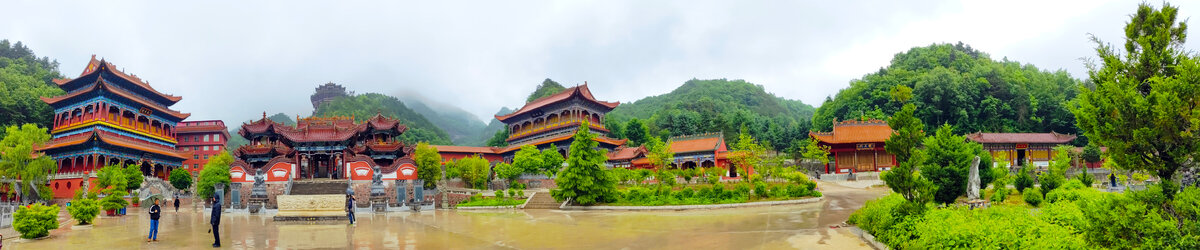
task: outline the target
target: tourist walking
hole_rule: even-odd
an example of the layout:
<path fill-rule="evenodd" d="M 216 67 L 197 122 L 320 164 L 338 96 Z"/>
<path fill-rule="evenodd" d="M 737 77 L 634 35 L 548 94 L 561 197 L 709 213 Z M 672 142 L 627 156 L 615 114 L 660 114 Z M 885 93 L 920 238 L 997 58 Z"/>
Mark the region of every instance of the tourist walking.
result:
<path fill-rule="evenodd" d="M 350 224 L 354 224 L 355 220 L 354 205 L 355 199 L 353 195 L 349 194 L 347 194 L 346 205 L 346 210 L 348 214 L 348 217 L 350 221 Z"/>
<path fill-rule="evenodd" d="M 149 212 L 150 216 L 150 230 L 149 235 L 147 239 L 147 242 L 153 241 L 157 241 L 158 228 L 161 211 L 159 204 L 159 200 L 155 199 L 153 204 L 150 208 Z"/>
<path fill-rule="evenodd" d="M 178 194 L 176 194 L 174 198 L 174 202 L 173 203 L 175 210 L 175 212 L 179 212 L 178 211 L 180 204 L 180 200 Z"/>
<path fill-rule="evenodd" d="M 214 243 L 211 245 L 215 248 L 220 246 L 219 233 L 219 229 L 220 219 L 222 208 L 221 209 L 222 204 L 221 200 L 219 196 L 214 195 L 211 200 L 212 200 L 212 206 L 210 223 L 212 227 L 211 231 L 214 237 Z"/>

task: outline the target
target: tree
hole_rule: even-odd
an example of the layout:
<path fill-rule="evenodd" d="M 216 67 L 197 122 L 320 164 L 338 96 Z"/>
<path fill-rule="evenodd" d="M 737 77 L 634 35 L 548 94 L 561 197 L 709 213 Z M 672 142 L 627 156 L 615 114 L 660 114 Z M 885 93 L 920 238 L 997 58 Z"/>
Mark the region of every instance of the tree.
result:
<path fill-rule="evenodd" d="M 828 146 L 820 145 L 818 140 L 814 137 L 809 139 L 804 145 L 805 145 L 802 150 L 803 153 L 801 154 L 804 159 L 811 159 L 820 161 L 823 165 L 828 164 L 829 160 L 829 153 L 831 148 Z"/>
<path fill-rule="evenodd" d="M 509 137 L 509 133 L 508 129 L 501 128 L 486 142 L 486 146 L 495 147 L 503 147 L 508 146 L 507 139 Z"/>
<path fill-rule="evenodd" d="M 71 201 L 71 206 L 67 207 L 69 213 L 76 221 L 77 219 L 79 225 L 89 225 L 99 213 L 100 207 L 99 203 L 92 197 L 79 197 Z"/>
<path fill-rule="evenodd" d="M 1094 143 L 1090 143 L 1084 147 L 1081 156 L 1084 161 L 1088 163 L 1094 163 L 1102 161 L 1102 153 L 1099 147 Z"/>
<path fill-rule="evenodd" d="M 506 180 L 510 183 L 516 183 L 516 180 L 524 173 L 524 169 L 507 163 L 500 163 L 495 166 L 494 170 L 498 178 Z"/>
<path fill-rule="evenodd" d="M 566 161 L 568 165 L 556 178 L 557 189 L 553 194 L 557 200 L 572 199 L 576 204 L 587 205 L 614 201 L 617 195 L 615 178 L 604 170 L 604 165 L 607 160 L 607 150 L 597 150 L 598 144 L 595 140 L 596 136 L 590 132 L 588 122 L 584 121 L 574 135 Z"/>
<path fill-rule="evenodd" d="M 936 131 L 935 135 L 925 139 L 923 154 L 927 157 L 920 174 L 938 187 L 934 197 L 934 201 L 945 204 L 951 203 L 966 193 L 968 174 L 973 158 L 977 155 L 980 145 L 968 141 L 962 136 L 953 135 L 953 127 L 947 124 L 942 126 Z"/>
<path fill-rule="evenodd" d="M 634 118 L 634 119 L 629 120 L 625 126 L 624 131 L 625 134 L 629 140 L 631 146 L 639 146 L 646 142 L 650 136 L 650 132 L 648 127 L 638 119 Z"/>
<path fill-rule="evenodd" d="M 748 171 L 756 166 L 760 166 L 763 161 L 763 156 L 766 152 L 766 148 L 762 146 L 748 133 L 746 128 L 744 126 L 741 134 L 740 132 L 736 142 L 733 146 L 733 150 L 729 154 L 728 158 L 731 163 L 741 169 Z M 744 179 L 750 177 L 747 175 L 742 175 Z"/>
<path fill-rule="evenodd" d="M 1072 109 L 1078 126 L 1090 141 L 1108 148 L 1109 159 L 1126 170 L 1154 172 L 1161 180 L 1161 190 L 1167 201 L 1161 205 L 1178 221 L 1177 227 L 1184 226 L 1170 203 L 1180 189 L 1173 178 L 1184 163 L 1200 157 L 1200 134 L 1194 132 L 1200 129 L 1200 78 L 1200 59 L 1183 47 L 1187 26 L 1184 21 L 1177 22 L 1178 8 L 1167 4 L 1158 10 L 1143 2 L 1125 27 L 1125 53 L 1121 54 L 1110 45 L 1093 36 L 1102 65 L 1089 65 L 1089 83 L 1078 88 L 1081 93 L 1074 101 Z"/>
<path fill-rule="evenodd" d="M 557 151 L 557 147 L 552 143 L 549 147 L 541 151 L 543 169 L 541 169 L 541 172 L 546 173 L 548 177 L 553 176 L 562 168 L 563 163 L 565 160 L 562 154 Z"/>
<path fill-rule="evenodd" d="M 65 92 L 51 82 L 52 79 L 63 78 L 58 71 L 58 63 L 45 57 L 39 58 L 29 49 L 20 42 L 12 43 L 5 39 L 0 41 L 0 125 L 4 127 L 29 123 L 45 127 L 51 126 L 54 117 L 54 109 L 39 99 L 41 97 L 61 96 Z M 0 131 L 0 136 L 4 135 L 5 131 Z"/>
<path fill-rule="evenodd" d="M 880 175 L 890 189 L 904 197 L 906 201 L 897 211 L 904 215 L 918 215 L 924 212 L 925 206 L 932 198 L 936 188 L 930 181 L 917 174 L 917 166 L 923 164 L 923 155 L 919 150 L 925 137 L 924 124 L 914 117 L 916 107 L 912 104 L 906 104 L 902 109 L 894 114 L 888 122 L 889 126 L 893 131 L 892 135 L 885 141 L 885 150 L 897 158 L 898 165 L 892 169 Z"/>
<path fill-rule="evenodd" d="M 192 177 L 190 171 L 183 168 L 177 168 L 172 170 L 169 177 L 169 180 L 172 186 L 178 190 L 185 190 L 191 187 L 192 181 Z"/>
<path fill-rule="evenodd" d="M 143 174 L 137 165 L 126 165 L 122 170 L 122 174 L 126 180 L 125 185 L 126 190 L 130 190 L 139 189 L 144 180 Z"/>
<path fill-rule="evenodd" d="M 1023 193 L 1027 188 L 1033 187 L 1034 183 L 1033 179 L 1030 172 L 1029 166 L 1023 164 L 1018 172 L 1018 173 L 1013 182 L 1014 186 L 1018 191 Z"/>
<path fill-rule="evenodd" d="M 489 162 L 485 159 L 477 155 L 457 160 L 454 165 L 457 169 L 456 171 L 458 176 L 470 187 L 480 189 L 485 187 L 489 174 Z"/>
<path fill-rule="evenodd" d="M 518 168 L 523 172 L 538 173 L 546 169 L 541 152 L 534 145 L 528 144 L 523 146 L 515 153 L 512 161 L 512 165 Z"/>
<path fill-rule="evenodd" d="M 97 186 L 102 189 L 106 189 L 106 192 L 117 191 L 123 191 L 127 190 L 127 184 L 128 180 L 125 176 L 124 172 L 125 166 L 121 164 L 116 165 L 109 165 L 104 167 L 97 171 Z"/>
<path fill-rule="evenodd" d="M 670 142 L 664 143 L 657 137 L 651 137 L 645 145 L 647 152 L 647 157 L 654 168 L 660 172 L 668 168 L 674 162 L 674 152 L 669 148 L 671 147 Z"/>
<path fill-rule="evenodd" d="M 228 151 L 224 151 L 214 157 L 210 158 L 209 162 L 205 164 L 199 175 L 199 179 L 197 185 L 197 197 L 212 197 L 216 195 L 214 191 L 214 185 L 218 183 L 224 183 L 227 187 L 231 182 L 230 165 L 235 161 Z"/>
<path fill-rule="evenodd" d="M 438 152 L 437 148 L 428 144 L 427 142 L 420 142 L 416 147 L 413 158 L 418 168 L 418 178 L 424 181 L 424 188 L 432 188 L 437 185 L 437 181 L 441 179 L 442 163 L 442 158 Z"/>
<path fill-rule="evenodd" d="M 22 190 L 22 197 L 37 197 L 49 190 L 47 186 L 49 174 L 56 169 L 56 163 L 49 157 L 41 153 L 33 152 L 33 146 L 44 143 L 51 138 L 45 129 L 33 124 L 25 124 L 21 126 L 8 126 L 4 137 L 0 142 L 0 176 L 14 177 L 22 182 L 25 186 L 18 189 Z M 7 190 L 17 190 L 17 182 L 9 182 Z M 42 197 L 39 199 L 47 199 L 51 197 Z"/>

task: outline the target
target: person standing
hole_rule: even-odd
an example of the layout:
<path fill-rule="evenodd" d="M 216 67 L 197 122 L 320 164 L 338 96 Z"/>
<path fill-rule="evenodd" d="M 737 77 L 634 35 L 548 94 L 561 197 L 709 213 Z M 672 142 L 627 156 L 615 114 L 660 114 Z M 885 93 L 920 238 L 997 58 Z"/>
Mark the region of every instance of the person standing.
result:
<path fill-rule="evenodd" d="M 220 215 L 221 217 L 222 207 L 221 209 L 222 204 L 221 200 L 219 196 L 214 195 L 212 199 L 212 206 L 210 223 L 212 227 L 211 231 L 214 237 L 214 242 L 212 246 L 215 248 L 220 247 L 219 233 Z"/>
<path fill-rule="evenodd" d="M 153 241 L 157 241 L 157 237 L 159 222 L 161 211 L 159 204 L 159 200 L 155 199 L 153 204 L 149 211 L 150 217 L 150 231 L 147 240 L 147 242 Z"/>
<path fill-rule="evenodd" d="M 178 211 L 180 204 L 180 200 L 178 194 L 176 194 L 174 198 L 174 200 L 173 204 L 176 212 L 178 212 Z"/>
<path fill-rule="evenodd" d="M 348 217 L 350 221 L 350 224 L 354 224 L 355 221 L 354 204 L 355 199 L 353 195 L 349 194 L 347 194 L 346 206 L 346 210 L 348 214 Z"/>

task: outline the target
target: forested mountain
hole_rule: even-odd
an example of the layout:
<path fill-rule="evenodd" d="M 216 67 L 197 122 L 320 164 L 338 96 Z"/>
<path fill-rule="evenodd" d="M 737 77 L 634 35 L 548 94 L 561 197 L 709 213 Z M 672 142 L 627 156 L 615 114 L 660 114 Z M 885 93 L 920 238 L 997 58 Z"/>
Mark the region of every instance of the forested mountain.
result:
<path fill-rule="evenodd" d="M 535 88 L 535 91 L 530 94 L 527 98 L 527 103 L 531 102 L 537 99 L 555 94 L 566 90 L 566 88 L 560 84 L 548 78 L 540 84 Z"/>
<path fill-rule="evenodd" d="M 742 126 L 747 127 L 749 133 L 761 141 L 767 141 L 772 148 L 779 150 L 787 148 L 794 142 L 806 139 L 810 126 L 809 119 L 813 116 L 814 108 L 797 100 L 788 100 L 767 92 L 762 86 L 741 80 L 728 80 L 724 79 L 704 80 L 691 79 L 670 93 L 656 96 L 647 97 L 632 103 L 623 103 L 608 114 L 605 126 L 614 131 L 612 136 L 625 138 L 629 130 L 629 122 L 635 118 L 646 124 L 651 135 L 663 137 L 712 132 L 723 132 L 727 140 L 735 139 Z M 636 145 L 638 139 L 631 138 Z"/>
<path fill-rule="evenodd" d="M 43 127 L 48 127 L 52 125 L 54 115 L 51 107 L 38 98 L 65 94 L 62 90 L 51 83 L 51 79 L 64 78 L 58 69 L 59 63 L 46 57 L 38 58 L 31 50 L 20 42 L 12 43 L 5 39 L 0 41 L 0 127 L 29 123 L 33 123 Z M 0 136 L 5 132 L 0 131 Z"/>
<path fill-rule="evenodd" d="M 1067 102 L 1076 96 L 1078 81 L 1062 70 L 1052 72 L 1038 69 L 1032 65 L 1002 59 L 997 62 L 985 54 L 959 42 L 958 44 L 936 44 L 924 47 L 917 47 L 895 55 L 890 66 L 851 82 L 850 87 L 840 90 L 838 94 L 821 105 L 813 119 L 813 125 L 816 130 L 829 131 L 834 120 L 870 118 L 883 118 L 895 112 L 908 100 L 917 105 L 917 117 L 925 123 L 927 128 L 935 128 L 945 123 L 955 126 L 955 133 L 992 132 L 1053 132 L 1078 134 L 1073 115 L 1067 110 Z"/>
<path fill-rule="evenodd" d="M 361 122 L 380 113 L 385 116 L 397 119 L 402 123 L 408 126 L 408 130 L 400 137 L 403 141 L 413 143 L 424 141 L 437 145 L 447 145 L 451 144 L 448 133 L 432 123 L 423 116 L 407 106 L 396 97 L 375 93 L 368 93 L 345 97 L 339 97 L 323 105 L 315 112 L 315 116 L 321 117 L 336 116 L 354 116 L 357 122 Z"/>
<path fill-rule="evenodd" d="M 431 101 L 425 98 L 415 94 L 401 95 L 400 99 L 410 108 L 423 116 L 432 123 L 446 132 L 451 140 L 456 145 L 470 145 L 477 146 L 482 145 L 482 139 L 483 135 L 489 136 L 492 134 L 484 134 L 486 125 L 479 119 L 472 114 L 460 108 Z"/>

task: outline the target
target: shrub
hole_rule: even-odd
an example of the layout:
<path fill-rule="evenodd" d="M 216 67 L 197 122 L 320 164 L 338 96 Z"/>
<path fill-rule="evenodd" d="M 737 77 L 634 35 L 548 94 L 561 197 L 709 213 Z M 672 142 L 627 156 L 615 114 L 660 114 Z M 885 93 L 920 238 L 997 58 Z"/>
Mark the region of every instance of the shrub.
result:
<path fill-rule="evenodd" d="M 516 198 L 517 196 L 516 190 L 514 189 L 508 189 L 507 193 L 509 194 L 506 196 Z"/>
<path fill-rule="evenodd" d="M 894 212 L 899 206 L 907 201 L 903 196 L 894 193 L 875 200 L 868 201 L 858 210 L 851 214 L 847 222 L 856 225 L 860 228 L 880 238 L 881 242 L 887 243 L 888 241 L 883 238 L 884 232 L 889 231 L 904 218 Z"/>
<path fill-rule="evenodd" d="M 751 189 L 751 185 L 745 182 L 741 182 L 743 183 L 738 183 L 734 188 L 734 193 L 736 197 L 737 198 L 744 199 L 748 199 L 750 195 Z"/>
<path fill-rule="evenodd" d="M 176 168 L 170 172 L 169 179 L 170 184 L 175 188 L 179 190 L 186 190 L 191 186 L 192 182 L 192 178 L 191 173 L 187 170 L 183 168 Z"/>
<path fill-rule="evenodd" d="M 1076 231 L 1086 229 L 1088 225 L 1087 219 L 1079 206 L 1074 203 L 1068 202 L 1054 203 L 1048 202 L 1046 206 L 1040 210 L 1041 214 L 1038 216 L 1044 221 L 1053 224 L 1070 227 Z M 1059 189 L 1055 191 L 1052 191 L 1052 193 L 1060 191 Z"/>
<path fill-rule="evenodd" d="M 714 185 L 713 188 L 712 192 L 708 198 L 711 200 L 716 201 L 724 200 L 726 196 L 726 193 L 724 185 Z"/>
<path fill-rule="evenodd" d="M 990 200 L 993 202 L 998 202 L 996 203 L 1002 202 L 1006 200 L 1008 195 L 1010 194 L 1011 190 L 1006 187 L 994 187 L 994 191 L 992 196 Z"/>
<path fill-rule="evenodd" d="M 22 238 L 31 239 L 47 236 L 50 230 L 58 228 L 57 215 L 60 209 L 57 205 L 46 206 L 39 204 L 30 205 L 21 207 L 13 214 L 13 228 L 20 233 Z"/>
<path fill-rule="evenodd" d="M 523 191 L 524 190 L 517 190 L 517 196 L 522 197 L 526 197 Z"/>
<path fill-rule="evenodd" d="M 105 210 L 114 210 L 124 208 L 128 205 L 128 202 L 122 197 L 128 194 L 124 191 L 118 190 L 113 190 L 105 197 L 100 200 L 101 207 Z"/>
<path fill-rule="evenodd" d="M 1030 205 L 1036 207 L 1043 201 L 1043 195 L 1037 187 L 1033 187 L 1026 189 L 1026 192 L 1023 192 L 1022 195 L 1025 202 Z"/>
<path fill-rule="evenodd" d="M 754 184 L 754 192 L 755 196 L 761 199 L 764 198 L 768 198 L 769 194 L 767 190 L 767 184 L 763 182 L 757 182 L 755 183 Z"/>
<path fill-rule="evenodd" d="M 494 193 L 495 197 L 498 198 L 503 199 L 505 196 L 505 194 L 503 190 L 496 190 Z"/>
<path fill-rule="evenodd" d="M 1086 172 L 1086 169 L 1084 172 L 1077 175 L 1074 179 L 1074 180 L 1078 180 L 1079 182 L 1085 186 L 1090 187 L 1092 186 L 1095 180 L 1094 176 L 1091 174 Z"/>
<path fill-rule="evenodd" d="M 919 220 L 906 220 L 904 224 L 912 224 L 911 230 L 900 224 L 897 228 L 910 230 L 912 232 L 894 232 L 895 235 L 912 236 L 907 238 L 895 237 L 887 238 L 893 242 L 887 244 L 898 249 L 1073 249 L 1085 249 L 1087 245 L 1082 238 L 1070 228 L 1048 223 L 1037 218 L 1025 207 L 1000 205 L 985 209 L 970 210 L 961 206 L 930 210 Z"/>
<path fill-rule="evenodd" d="M 79 222 L 79 225 L 90 225 L 95 217 L 99 214 L 100 208 L 99 202 L 92 198 L 85 198 L 87 197 L 72 200 L 71 206 L 67 207 L 69 213 L 73 218 Z"/>
<path fill-rule="evenodd" d="M 1026 165 L 1021 167 L 1017 175 L 1013 181 L 1013 184 L 1018 192 L 1025 193 L 1025 189 L 1033 186 L 1033 180 L 1030 174 L 1029 166 Z"/>

